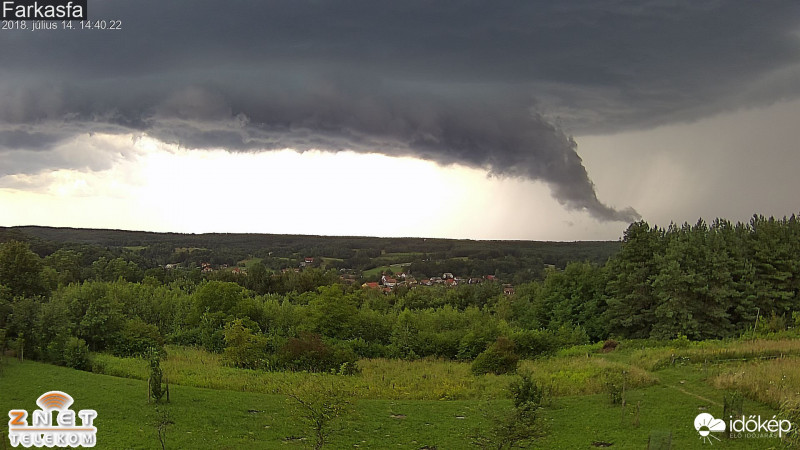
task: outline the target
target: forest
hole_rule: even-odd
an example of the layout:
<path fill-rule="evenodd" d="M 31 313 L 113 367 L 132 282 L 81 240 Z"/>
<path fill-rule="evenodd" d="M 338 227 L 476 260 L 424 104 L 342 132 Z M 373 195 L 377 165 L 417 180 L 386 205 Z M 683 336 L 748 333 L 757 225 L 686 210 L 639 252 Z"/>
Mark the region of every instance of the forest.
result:
<path fill-rule="evenodd" d="M 659 228 L 642 221 L 631 224 L 622 237 L 619 250 L 603 262 L 577 260 L 543 270 L 541 278 L 517 285 L 514 295 L 505 295 L 501 283 L 490 282 L 452 287 L 420 287 L 386 292 L 362 288 L 359 283 L 342 284 L 337 270 L 311 267 L 298 271 L 276 272 L 257 262 L 244 276 L 201 274 L 197 269 L 168 271 L 160 267 L 144 268 L 109 242 L 57 243 L 42 236 L 29 239 L 18 230 L 6 230 L 4 243 L 0 245 L 0 334 L 2 346 L 38 360 L 80 368 L 88 366 L 88 352 L 109 352 L 118 356 L 136 356 L 167 344 L 199 347 L 221 355 L 230 366 L 269 370 L 353 371 L 359 358 L 438 358 L 472 361 L 484 354 L 482 361 L 498 352 L 513 353 L 515 358 L 535 358 L 565 347 L 613 339 L 717 339 L 735 337 L 754 330 L 779 332 L 800 322 L 800 224 L 795 216 L 779 219 L 755 216 L 747 223 L 733 223 L 721 219 Z M 156 234 L 152 243 L 144 240 L 138 244 L 175 246 L 174 240 L 159 244 Z M 492 243 L 476 242 L 475 247 L 492 248 Z M 500 362 L 484 370 L 502 371 Z M 37 252 L 49 245 L 52 253 L 41 255 Z M 129 246 L 132 242 L 116 240 L 115 244 Z"/>

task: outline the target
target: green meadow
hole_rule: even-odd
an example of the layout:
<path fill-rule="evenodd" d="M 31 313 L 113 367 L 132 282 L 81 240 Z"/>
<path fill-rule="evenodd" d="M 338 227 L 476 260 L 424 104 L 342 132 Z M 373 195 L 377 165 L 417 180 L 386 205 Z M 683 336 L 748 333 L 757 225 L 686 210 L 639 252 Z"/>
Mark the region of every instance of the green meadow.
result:
<path fill-rule="evenodd" d="M 468 363 L 431 359 L 414 360 L 360 359 L 361 373 L 352 376 L 238 369 L 224 366 L 219 355 L 194 348 L 169 346 L 163 367 L 170 384 L 170 403 L 157 405 L 147 402 L 147 363 L 141 359 L 92 354 L 92 373 L 34 362 L 5 358 L 0 379 L 0 408 L 34 410 L 36 397 L 49 390 L 63 390 L 75 398 L 74 409 L 97 409 L 98 448 L 161 448 L 156 433 L 157 410 L 168 410 L 173 423 L 167 427 L 166 448 L 308 448 L 311 444 L 309 432 L 293 415 L 284 388 L 305 382 L 338 384 L 351 393 L 352 413 L 339 420 L 327 448 L 361 448 L 450 449 L 473 448 L 471 436 L 487 431 L 491 415 L 511 409 L 508 387 L 515 375 L 472 375 Z M 767 418 L 789 414 L 786 404 L 800 401 L 800 339 L 751 340 L 687 342 L 622 341 L 616 350 L 603 354 L 599 345 L 573 347 L 546 358 L 521 361 L 517 372 L 529 374 L 552 394 L 543 411 L 545 436 L 534 441 L 531 448 L 606 448 L 629 449 L 655 448 L 708 448 L 692 425 L 696 415 L 705 411 L 721 419 L 725 394 L 736 391 L 744 395 L 743 413 Z M 776 437 L 726 439 L 721 432 L 716 448 L 788 448 L 791 444 Z M 612 391 L 617 393 L 618 401 L 612 402 Z"/>

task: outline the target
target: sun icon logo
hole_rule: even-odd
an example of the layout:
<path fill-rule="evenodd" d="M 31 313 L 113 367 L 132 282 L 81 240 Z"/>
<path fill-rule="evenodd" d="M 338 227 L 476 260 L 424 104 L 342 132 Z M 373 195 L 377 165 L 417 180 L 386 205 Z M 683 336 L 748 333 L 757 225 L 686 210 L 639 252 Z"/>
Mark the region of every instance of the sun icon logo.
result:
<path fill-rule="evenodd" d="M 694 419 L 694 426 L 700 435 L 702 441 L 713 445 L 712 438 L 719 441 L 719 438 L 711 434 L 713 432 L 724 432 L 726 428 L 725 422 L 719 419 L 715 419 L 711 414 L 705 413 L 701 413 Z"/>

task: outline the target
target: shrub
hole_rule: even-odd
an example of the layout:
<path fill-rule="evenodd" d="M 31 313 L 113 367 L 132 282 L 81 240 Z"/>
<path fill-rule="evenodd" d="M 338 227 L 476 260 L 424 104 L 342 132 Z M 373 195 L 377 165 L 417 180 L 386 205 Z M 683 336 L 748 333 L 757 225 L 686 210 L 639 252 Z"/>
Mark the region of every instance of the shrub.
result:
<path fill-rule="evenodd" d="M 289 339 L 279 352 L 277 364 L 279 368 L 285 368 L 297 371 L 322 372 L 340 372 L 344 363 L 348 363 L 355 368 L 357 358 L 354 352 L 345 345 L 332 346 L 325 343 L 319 334 L 302 332 L 299 337 Z M 352 372 L 354 368 L 348 368 L 347 371 Z"/>
<path fill-rule="evenodd" d="M 461 359 L 472 359 L 477 357 L 483 351 L 487 348 L 487 346 L 498 338 L 499 331 L 490 327 L 486 329 L 472 330 L 467 333 L 460 339 L 459 346 L 458 357 Z"/>
<path fill-rule="evenodd" d="M 511 338 L 515 345 L 515 348 L 519 355 L 528 358 L 532 358 L 554 352 L 556 349 L 556 342 L 552 332 L 547 330 L 523 330 L 512 333 Z"/>
<path fill-rule="evenodd" d="M 556 344 L 558 348 L 572 347 L 571 346 L 588 344 L 590 341 L 588 335 L 583 327 L 579 326 L 563 325 L 556 330 L 555 334 Z"/>
<path fill-rule="evenodd" d="M 44 349 L 44 359 L 52 364 L 61 365 L 65 365 L 64 357 L 66 343 L 70 336 L 61 333 L 56 336 L 48 343 Z"/>
<path fill-rule="evenodd" d="M 203 346 L 207 351 L 215 353 L 222 353 L 225 347 L 224 330 L 227 317 L 224 313 L 216 312 L 218 313 L 204 313 L 201 318 L 200 335 L 200 340 Z"/>
<path fill-rule="evenodd" d="M 166 393 L 166 401 L 169 402 L 169 387 L 167 382 L 166 387 L 165 387 L 163 371 L 160 365 L 161 358 L 164 356 L 164 352 L 155 348 L 151 348 L 147 350 L 146 354 L 149 364 L 148 391 L 148 402 L 151 397 L 158 404 Z"/>
<path fill-rule="evenodd" d="M 550 394 L 549 390 L 533 380 L 530 375 L 524 374 L 513 380 L 509 386 L 514 407 L 518 409 L 534 410 L 547 405 L 550 401 Z"/>
<path fill-rule="evenodd" d="M 625 385 L 626 381 L 624 372 L 620 375 L 613 373 L 605 373 L 605 383 L 606 391 L 612 404 L 621 404 L 625 399 Z"/>
<path fill-rule="evenodd" d="M 542 416 L 536 411 L 528 411 L 515 408 L 508 410 L 503 410 L 496 407 L 482 406 L 481 413 L 484 422 L 489 424 L 483 429 L 475 429 L 469 436 L 473 445 L 483 449 L 497 449 L 528 448 L 532 443 L 546 435 L 547 425 Z"/>
<path fill-rule="evenodd" d="M 476 357 L 472 365 L 472 372 L 476 375 L 489 373 L 502 374 L 515 372 L 518 364 L 519 358 L 514 351 L 514 343 L 507 337 L 501 336 L 483 352 Z"/>
<path fill-rule="evenodd" d="M 313 448 L 320 449 L 328 442 L 332 434 L 343 428 L 341 424 L 342 418 L 354 412 L 355 408 L 353 402 L 354 393 L 350 392 L 339 383 L 331 379 L 326 380 L 310 378 L 284 389 L 294 422 L 299 422 L 312 434 Z"/>
<path fill-rule="evenodd" d="M 229 324 L 224 331 L 224 337 L 226 345 L 224 350 L 222 359 L 225 364 L 234 367 L 254 369 L 263 368 L 267 366 L 267 356 L 266 352 L 267 344 L 267 338 L 262 335 L 254 335 L 250 329 L 245 327 L 241 319 L 237 319 Z"/>
<path fill-rule="evenodd" d="M 200 346 L 202 343 L 201 328 L 190 328 L 188 329 L 180 329 L 168 335 L 166 340 L 170 344 L 181 346 Z"/>
<path fill-rule="evenodd" d="M 389 356 L 389 349 L 387 345 L 372 341 L 366 341 L 362 338 L 358 338 L 348 342 L 351 348 L 358 357 L 374 359 L 377 358 L 384 358 Z"/>
<path fill-rule="evenodd" d="M 117 356 L 127 357 L 136 356 L 143 356 L 150 347 L 159 348 L 163 347 L 163 340 L 157 326 L 145 322 L 138 317 L 127 321 L 115 343 L 113 353 Z"/>
<path fill-rule="evenodd" d="M 607 339 L 603 344 L 601 351 L 603 353 L 607 353 L 613 351 L 618 347 L 619 343 L 619 342 L 613 339 Z"/>
<path fill-rule="evenodd" d="M 64 347 L 64 355 L 63 359 L 66 366 L 74 369 L 83 370 L 89 370 L 91 367 L 89 356 L 89 350 L 85 340 L 74 337 L 71 337 L 66 340 Z"/>

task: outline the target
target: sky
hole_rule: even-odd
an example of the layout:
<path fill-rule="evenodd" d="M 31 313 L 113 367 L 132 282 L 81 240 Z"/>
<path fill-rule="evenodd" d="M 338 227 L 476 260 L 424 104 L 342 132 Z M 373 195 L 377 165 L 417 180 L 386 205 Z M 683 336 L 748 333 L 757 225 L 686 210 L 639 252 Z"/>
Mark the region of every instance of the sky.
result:
<path fill-rule="evenodd" d="M 39 225 L 181 232 L 235 232 L 542 240 L 616 240 L 631 222 L 642 219 L 659 226 L 719 217 L 745 222 L 754 214 L 782 216 L 798 213 L 800 151 L 800 6 L 799 2 L 593 1 L 322 1 L 87 0 L 90 20 L 121 21 L 121 30 L 84 29 L 0 30 L 0 226 Z"/>

